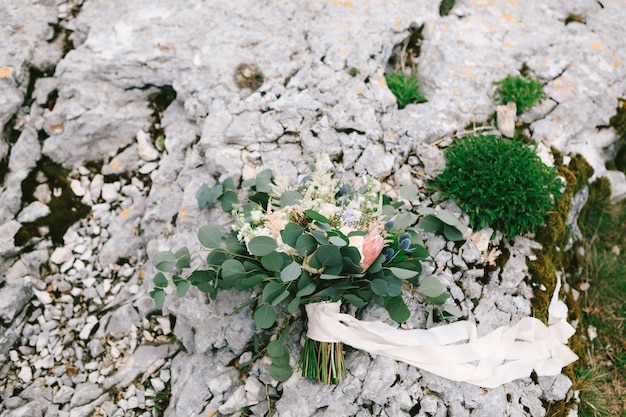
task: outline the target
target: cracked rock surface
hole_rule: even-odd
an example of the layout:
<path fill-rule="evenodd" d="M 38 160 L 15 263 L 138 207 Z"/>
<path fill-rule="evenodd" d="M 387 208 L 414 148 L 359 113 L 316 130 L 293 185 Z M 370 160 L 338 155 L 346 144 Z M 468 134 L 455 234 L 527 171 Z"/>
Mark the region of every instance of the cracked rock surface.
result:
<path fill-rule="evenodd" d="M 547 403 L 576 397 L 566 376 L 521 379 L 492 390 L 444 379 L 404 364 L 347 348 L 348 379 L 338 386 L 323 386 L 295 376 L 282 384 L 270 379 L 266 359 L 254 357 L 255 328 L 249 306 L 231 315 L 251 294 L 228 292 L 209 304 L 203 294 L 191 291 L 183 300 L 169 294 L 164 311 L 156 311 L 149 296 L 154 272 L 149 260 L 156 251 L 187 246 L 197 250 L 196 229 L 208 223 L 226 224 L 228 217 L 219 210 L 199 210 L 195 197 L 198 187 L 226 178 L 247 179 L 269 167 L 294 180 L 319 159 L 347 180 L 367 173 L 380 178 L 390 187 L 411 183 L 421 187 L 445 165 L 442 150 L 455 136 L 484 125 L 496 111 L 493 82 L 523 72 L 540 79 L 548 99 L 518 118 L 532 140 L 569 154 L 582 154 L 595 169 L 594 177 L 608 176 L 615 199 L 626 196 L 626 178 L 622 172 L 606 170 L 605 163 L 614 157 L 617 134 L 608 126 L 620 97 L 626 97 L 626 44 L 622 41 L 626 9 L 620 0 L 499 1 L 458 0 L 448 15 L 440 16 L 437 1 L 329 0 L 294 1 L 136 0 L 0 0 L 0 128 L 0 376 L 0 416 L 215 416 L 226 415 L 291 416 L 544 416 Z M 526 236 L 507 242 L 488 230 L 458 247 L 433 234 L 423 237 L 435 261 L 425 269 L 444 283 L 469 320 L 475 320 L 482 334 L 529 316 L 532 293 L 527 264 L 538 244 Z M 390 56 L 416 26 L 423 37 L 415 63 L 427 102 L 398 109 L 384 77 Z M 422 301 L 406 295 L 412 315 L 406 326 L 425 327 L 426 313 Z M 362 319 L 385 319 L 385 312 L 373 305 L 358 313 Z M 302 325 L 294 325 L 289 342 L 294 364 Z M 422 205 L 440 205 L 436 198 L 421 194 Z M 509 258 L 502 267 L 495 262 L 500 252 Z M 444 201 L 443 206 L 462 215 L 457 206 Z"/>

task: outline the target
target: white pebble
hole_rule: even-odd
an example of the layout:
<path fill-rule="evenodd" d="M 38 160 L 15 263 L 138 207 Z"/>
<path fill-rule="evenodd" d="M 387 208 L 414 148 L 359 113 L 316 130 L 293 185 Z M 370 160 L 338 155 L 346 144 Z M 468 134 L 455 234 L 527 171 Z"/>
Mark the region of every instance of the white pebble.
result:
<path fill-rule="evenodd" d="M 85 190 L 78 179 L 73 179 L 70 183 L 70 187 L 72 191 L 76 196 L 81 197 L 85 195 Z"/>
<path fill-rule="evenodd" d="M 60 267 L 60 272 L 64 273 L 70 270 L 73 264 L 74 260 L 73 258 L 72 258 L 67 261 L 63 263 Z"/>
<path fill-rule="evenodd" d="M 119 350 L 116 346 L 111 346 L 111 356 L 115 359 L 119 358 L 121 354 Z"/>
<path fill-rule="evenodd" d="M 155 170 L 158 166 L 158 163 L 154 162 L 148 162 L 139 168 L 138 172 L 141 174 L 146 175 L 150 173 Z"/>
<path fill-rule="evenodd" d="M 60 265 L 66 262 L 71 258 L 72 254 L 70 249 L 66 247 L 57 247 L 54 251 L 50 257 L 50 261 L 55 264 Z"/>
<path fill-rule="evenodd" d="M 137 284 L 133 284 L 128 287 L 128 293 L 133 295 L 138 293 L 139 291 L 139 287 Z"/>
<path fill-rule="evenodd" d="M 28 366 L 23 366 L 20 371 L 18 375 L 18 376 L 23 382 L 28 383 L 32 380 L 32 369 Z"/>
<path fill-rule="evenodd" d="M 94 316 L 88 316 L 85 324 L 79 335 L 80 339 L 87 340 L 92 330 L 98 322 L 98 319 Z"/>
<path fill-rule="evenodd" d="M 90 185 L 90 190 L 92 195 L 94 199 L 96 199 L 100 196 L 101 192 L 104 182 L 104 178 L 102 174 L 99 174 L 95 175 Z"/>
<path fill-rule="evenodd" d="M 139 130 L 136 136 L 138 145 L 137 149 L 138 155 L 142 160 L 147 161 L 154 161 L 159 157 L 159 153 L 150 142 L 147 134 L 143 130 Z"/>
<path fill-rule="evenodd" d="M 83 254 L 87 248 L 84 244 L 79 244 L 74 247 L 73 252 L 79 254 Z"/>
<path fill-rule="evenodd" d="M 171 333 L 171 326 L 169 318 L 165 317 L 157 317 L 156 319 L 159 324 L 164 335 L 167 335 Z"/>
<path fill-rule="evenodd" d="M 52 298 L 48 292 L 35 290 L 33 288 L 33 292 L 39 301 L 43 304 L 49 304 L 53 302 Z"/>
<path fill-rule="evenodd" d="M 17 351 L 16 350 L 12 350 L 9 352 L 9 356 L 12 362 L 16 362 L 19 360 L 19 356 Z"/>
<path fill-rule="evenodd" d="M 84 288 L 91 288 L 96 281 L 96 278 L 92 277 L 88 277 L 83 280 L 83 284 Z"/>
<path fill-rule="evenodd" d="M 151 378 L 150 381 L 153 387 L 156 392 L 159 392 L 165 389 L 165 383 L 159 378 Z"/>
<path fill-rule="evenodd" d="M 106 183 L 102 185 L 101 195 L 103 200 L 110 203 L 118 199 L 118 188 L 115 183 Z"/>
<path fill-rule="evenodd" d="M 138 407 L 139 405 L 139 401 L 137 397 L 135 396 L 131 396 L 133 397 L 128 398 L 128 408 L 130 409 L 134 409 Z"/>

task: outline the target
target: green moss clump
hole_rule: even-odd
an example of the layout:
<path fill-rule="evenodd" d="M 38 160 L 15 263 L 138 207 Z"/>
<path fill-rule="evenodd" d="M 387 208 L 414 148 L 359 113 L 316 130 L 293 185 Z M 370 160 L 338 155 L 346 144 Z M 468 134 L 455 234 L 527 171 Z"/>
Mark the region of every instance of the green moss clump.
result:
<path fill-rule="evenodd" d="M 533 144 L 524 144 L 518 141 L 490 135 L 475 135 L 459 140 L 446 150 L 447 163 L 443 172 L 434 180 L 434 184 L 444 197 L 454 200 L 470 217 L 471 226 L 475 229 L 481 229 L 488 226 L 501 231 L 509 238 L 534 231 L 543 224 L 545 216 L 555 208 L 552 197 L 558 197 L 561 193 L 562 184 L 557 178 L 556 169 L 547 167 L 538 157 Z"/>
<path fill-rule="evenodd" d="M 495 97 L 497 101 L 503 104 L 511 102 L 515 102 L 517 107 L 517 114 L 519 115 L 525 112 L 536 104 L 541 103 L 546 97 L 542 84 L 538 81 L 529 77 L 517 76 L 506 76 L 508 77 L 493 83 L 498 86 L 495 93 Z"/>

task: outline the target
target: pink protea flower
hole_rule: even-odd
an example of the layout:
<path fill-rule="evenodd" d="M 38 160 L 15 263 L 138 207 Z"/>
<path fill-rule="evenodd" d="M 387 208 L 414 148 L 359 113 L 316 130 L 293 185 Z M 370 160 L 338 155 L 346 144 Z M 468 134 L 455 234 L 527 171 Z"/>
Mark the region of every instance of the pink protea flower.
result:
<path fill-rule="evenodd" d="M 364 273 L 378 257 L 384 248 L 385 242 L 382 236 L 375 232 L 370 232 L 365 236 L 363 240 L 362 247 L 357 249 L 361 250 L 360 251 L 362 256 L 361 261 L 359 265 Z"/>

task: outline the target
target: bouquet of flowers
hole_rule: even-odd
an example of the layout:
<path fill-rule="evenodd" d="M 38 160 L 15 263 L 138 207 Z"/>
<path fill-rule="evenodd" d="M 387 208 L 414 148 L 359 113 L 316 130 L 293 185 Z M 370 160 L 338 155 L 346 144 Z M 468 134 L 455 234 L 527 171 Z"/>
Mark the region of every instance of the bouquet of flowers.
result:
<path fill-rule="evenodd" d="M 409 318 L 410 313 L 403 299 L 403 288 L 420 292 L 441 317 L 457 317 L 462 314 L 455 304 L 445 303 L 449 296 L 441 283 L 434 277 L 420 277 L 423 262 L 430 258 L 416 227 L 417 216 L 410 211 L 410 201 L 417 198 L 417 188 L 410 186 L 401 187 L 399 191 L 402 201 L 393 201 L 381 192 L 381 183 L 368 176 L 359 187 L 337 180 L 331 173 L 315 171 L 293 187 L 282 177 L 265 170 L 252 179 L 243 182 L 241 191 L 230 178 L 212 187 L 202 185 L 196 196 L 201 207 L 220 202 L 223 210 L 233 214 L 233 223 L 230 229 L 220 225 L 206 225 L 197 230 L 200 244 L 209 251 L 203 266 L 184 277 L 179 271 L 190 267 L 190 251 L 186 248 L 155 253 L 153 264 L 159 271 L 154 278 L 155 287 L 151 294 L 158 308 L 162 308 L 169 279 L 164 273 L 169 273 L 178 296 L 184 296 L 192 284 L 215 300 L 219 290 L 252 290 L 253 320 L 260 329 L 278 328 L 282 334 L 266 346 L 266 353 L 273 361 L 269 368 L 270 376 L 279 381 L 286 380 L 293 373 L 283 342 L 289 316 L 297 314 L 303 305 L 310 307 L 320 303 L 346 303 L 360 309 L 373 301 L 385 308 L 392 320 L 400 324 Z M 326 383 L 340 383 L 346 372 L 342 344 L 326 341 L 309 328 L 298 362 L 304 376 Z M 441 231 L 449 239 L 460 240 L 467 228 L 448 212 L 428 209 L 422 211 L 422 227 L 430 231 Z M 277 324 L 276 308 L 286 308 L 288 320 Z M 240 194 L 246 194 L 245 200 L 240 203 Z M 428 322 L 432 324 L 433 312 L 432 308 Z"/>

